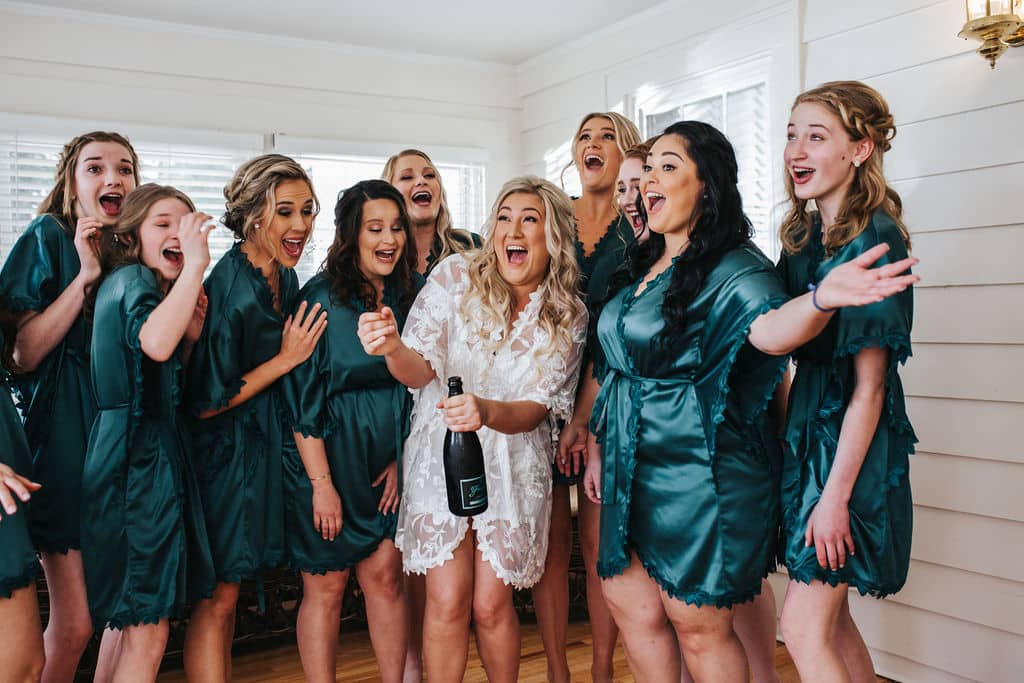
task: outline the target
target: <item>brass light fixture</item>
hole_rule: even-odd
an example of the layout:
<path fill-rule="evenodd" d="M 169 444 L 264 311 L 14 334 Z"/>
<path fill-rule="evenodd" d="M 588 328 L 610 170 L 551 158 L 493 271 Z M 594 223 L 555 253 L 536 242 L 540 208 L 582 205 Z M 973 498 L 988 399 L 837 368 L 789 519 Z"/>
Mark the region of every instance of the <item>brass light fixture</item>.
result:
<path fill-rule="evenodd" d="M 1023 0 L 965 0 L 967 20 L 959 34 L 960 38 L 980 40 L 982 44 L 976 52 L 988 61 L 993 69 L 997 60 L 1008 47 L 1016 47 L 1024 45 L 1024 22 L 1022 8 Z"/>

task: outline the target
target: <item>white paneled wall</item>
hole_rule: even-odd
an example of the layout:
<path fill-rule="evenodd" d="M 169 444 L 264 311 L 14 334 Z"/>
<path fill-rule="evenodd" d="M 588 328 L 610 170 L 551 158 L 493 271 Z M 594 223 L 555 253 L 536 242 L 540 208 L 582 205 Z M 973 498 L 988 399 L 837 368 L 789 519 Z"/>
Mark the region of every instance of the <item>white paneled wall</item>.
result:
<path fill-rule="evenodd" d="M 904 681 L 1020 681 L 1024 675 L 1024 509 L 1020 493 L 1024 484 L 1024 266 L 1019 253 L 1024 240 L 1024 128 L 1024 51 L 1006 53 L 994 73 L 956 34 L 964 19 L 963 1 L 875 0 L 852 3 L 829 0 L 806 0 L 803 4 L 804 75 L 807 88 L 830 79 L 860 78 L 880 90 L 892 106 L 898 129 L 885 171 L 903 198 L 922 278 L 915 301 L 914 355 L 903 374 L 910 415 L 920 439 L 910 472 L 915 496 L 915 531 L 908 587 L 886 601 L 857 597 L 852 607 L 880 671 Z"/>
<path fill-rule="evenodd" d="M 0 112 L 215 131 L 277 133 L 340 142 L 331 151 L 353 142 L 354 153 L 386 155 L 406 146 L 471 150 L 474 161 L 484 160 L 490 197 L 503 180 L 519 171 L 519 108 L 514 69 L 508 66 L 223 31 L 40 8 L 20 3 L 0 2 Z"/>

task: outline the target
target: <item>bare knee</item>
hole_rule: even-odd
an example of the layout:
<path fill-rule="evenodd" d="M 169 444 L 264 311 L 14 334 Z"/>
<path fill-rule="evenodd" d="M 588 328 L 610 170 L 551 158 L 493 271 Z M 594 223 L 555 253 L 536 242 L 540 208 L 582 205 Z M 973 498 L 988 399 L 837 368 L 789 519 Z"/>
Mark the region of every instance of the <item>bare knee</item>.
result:
<path fill-rule="evenodd" d="M 47 636 L 56 637 L 61 646 L 69 651 L 81 651 L 87 646 L 94 633 L 93 625 L 88 612 L 73 615 L 63 615 L 58 619 L 52 619 L 53 628 L 47 628 Z"/>
<path fill-rule="evenodd" d="M 792 651 L 796 655 L 810 647 L 812 643 L 821 641 L 824 637 L 824 630 L 818 626 L 814 621 L 784 606 L 780 619 L 780 626 L 787 649 Z"/>
<path fill-rule="evenodd" d="M 239 584 L 231 583 L 221 583 L 216 586 L 213 595 L 208 599 L 204 600 L 200 603 L 217 621 L 228 621 L 234 619 L 235 612 L 239 594 Z"/>
<path fill-rule="evenodd" d="M 672 623 L 682 649 L 688 653 L 699 657 L 715 651 L 726 641 L 733 637 L 731 621 L 715 620 L 688 620 L 684 623 Z"/>
<path fill-rule="evenodd" d="M 360 571 L 358 576 L 359 582 L 365 593 L 372 594 L 377 599 L 389 601 L 401 600 L 404 595 L 404 583 L 401 571 L 399 566 L 380 566 L 368 571 Z"/>
<path fill-rule="evenodd" d="M 507 621 L 513 613 L 510 595 L 503 593 L 495 596 L 478 596 L 474 599 L 473 610 L 473 621 L 479 628 L 487 630 L 496 628 Z"/>
<path fill-rule="evenodd" d="M 471 608 L 472 596 L 455 590 L 442 590 L 428 592 L 425 613 L 425 620 L 431 620 L 447 624 L 451 624 L 463 622 L 468 622 Z"/>

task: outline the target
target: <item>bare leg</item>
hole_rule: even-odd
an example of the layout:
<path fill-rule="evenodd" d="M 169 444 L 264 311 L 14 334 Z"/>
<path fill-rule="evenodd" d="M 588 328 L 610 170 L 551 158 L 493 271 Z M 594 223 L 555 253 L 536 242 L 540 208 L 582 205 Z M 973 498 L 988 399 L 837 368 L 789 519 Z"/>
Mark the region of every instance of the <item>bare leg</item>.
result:
<path fill-rule="evenodd" d="M 661 596 L 663 604 L 675 631 L 687 668 L 694 680 L 698 682 L 747 683 L 748 677 L 747 664 L 742 645 L 733 628 L 733 614 L 731 609 L 719 608 L 709 605 L 698 607 L 670 597 L 662 591 Z"/>
<path fill-rule="evenodd" d="M 837 625 L 836 642 L 841 656 L 853 683 L 873 683 L 877 680 L 870 655 L 866 645 L 850 613 L 849 606 L 849 591 L 842 604 Z"/>
<path fill-rule="evenodd" d="M 587 599 L 589 619 L 591 625 L 593 648 L 591 673 L 594 683 L 611 683 L 614 672 L 613 660 L 618 632 L 618 628 L 602 592 L 602 582 L 596 570 L 599 542 L 600 508 L 584 496 L 580 494 L 578 518 L 581 546 L 587 573 Z"/>
<path fill-rule="evenodd" d="M 416 574 L 412 574 L 404 576 L 404 587 L 409 617 L 408 642 L 403 679 L 404 683 L 420 683 L 423 674 L 422 661 L 423 620 L 426 600 L 426 593 L 425 576 Z"/>
<path fill-rule="evenodd" d="M 187 628 L 184 647 L 184 662 L 186 674 L 190 683 L 217 683 L 230 680 L 231 672 L 231 646 L 234 630 L 235 613 L 239 592 L 239 584 L 229 583 L 218 583 L 211 598 L 200 601 L 194 608 Z"/>
<path fill-rule="evenodd" d="M 762 580 L 761 593 L 752 601 L 734 606 L 734 628 L 741 641 L 751 670 L 753 683 L 781 683 L 781 679 L 775 669 L 775 656 L 777 628 L 776 603 L 773 591 L 768 580 Z"/>
<path fill-rule="evenodd" d="M 802 680 L 824 683 L 850 683 L 850 675 L 840 654 L 835 639 L 837 625 L 843 602 L 846 598 L 848 587 L 844 584 L 834 587 L 815 580 L 809 585 L 796 581 L 790 581 L 781 619 L 781 624 L 787 647 Z"/>
<path fill-rule="evenodd" d="M 490 564 L 483 559 L 479 551 L 475 551 L 475 573 L 473 591 L 473 620 L 478 650 L 489 681 L 500 683 L 515 683 L 518 677 L 521 649 L 519 622 L 513 606 L 511 587 L 498 578 Z"/>
<path fill-rule="evenodd" d="M 50 603 L 49 619 L 44 635 L 45 663 L 42 678 L 43 683 L 64 683 L 73 679 L 81 656 L 93 633 L 93 628 L 88 609 L 84 573 L 80 551 L 72 550 L 66 554 L 46 553 L 40 557 L 46 578 Z"/>
<path fill-rule="evenodd" d="M 570 677 L 566 653 L 569 609 L 568 571 L 572 540 L 569 486 L 555 484 L 552 488 L 552 506 L 548 550 L 544 573 L 541 579 L 532 589 L 534 609 L 547 661 L 547 676 L 550 683 L 568 683 Z"/>
<path fill-rule="evenodd" d="M 92 683 L 110 683 L 113 678 L 121 651 L 122 630 L 108 628 L 103 631 Z"/>
<path fill-rule="evenodd" d="M 306 679 L 312 683 L 333 683 L 336 679 L 336 667 L 338 640 L 343 595 L 350 571 L 328 571 L 324 576 L 302 572 L 303 588 L 303 598 L 299 608 L 296 630 L 299 653 Z"/>
<path fill-rule="evenodd" d="M 620 575 L 603 580 L 601 584 L 608 607 L 616 623 L 620 625 L 630 669 L 637 680 L 647 683 L 677 683 L 681 676 L 679 647 L 674 631 L 670 625 L 662 602 L 660 589 L 647 574 L 634 553 L 629 567 Z"/>
<path fill-rule="evenodd" d="M 355 566 L 356 576 L 365 596 L 370 637 L 383 683 L 400 683 L 403 679 L 407 647 L 408 620 L 407 607 L 404 599 L 401 555 L 391 540 L 384 540 L 375 552 Z"/>
<path fill-rule="evenodd" d="M 125 628 L 120 638 L 120 651 L 112 680 L 116 683 L 137 683 L 143 681 L 155 681 L 166 647 L 169 628 L 167 619 L 162 619 L 156 624 L 143 624 Z"/>
<path fill-rule="evenodd" d="M 426 576 L 426 608 L 424 614 L 423 643 L 423 659 L 427 680 L 433 683 L 461 683 L 465 672 L 468 656 L 469 623 L 473 596 L 473 582 L 475 551 L 475 534 L 470 530 L 453 553 L 453 557 L 440 566 L 429 569 Z"/>
<path fill-rule="evenodd" d="M 45 658 L 42 632 L 35 583 L 13 591 L 10 598 L 0 598 L 0 650 L 0 681 L 38 681 L 43 671 Z"/>

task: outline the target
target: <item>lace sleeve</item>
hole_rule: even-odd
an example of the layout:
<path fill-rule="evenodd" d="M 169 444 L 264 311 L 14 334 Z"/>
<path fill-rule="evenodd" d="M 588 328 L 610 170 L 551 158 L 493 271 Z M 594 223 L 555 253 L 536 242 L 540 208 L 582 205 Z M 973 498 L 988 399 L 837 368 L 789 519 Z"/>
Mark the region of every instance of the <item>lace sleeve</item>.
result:
<path fill-rule="evenodd" d="M 466 271 L 465 259 L 457 254 L 449 257 L 432 272 L 417 296 L 408 314 L 402 336 L 402 342 L 418 353 L 427 361 L 438 376 L 443 376 L 447 358 L 450 320 L 455 313 L 458 298 L 465 289 Z"/>
<path fill-rule="evenodd" d="M 577 386 L 587 332 L 587 311 L 580 302 L 579 313 L 574 324 L 572 334 L 573 341 L 567 353 L 542 352 L 536 354 L 536 380 L 527 387 L 522 399 L 539 403 L 547 407 L 555 418 L 567 421 L 572 417 Z M 546 349 L 549 344 L 544 344 L 539 346 Z"/>

